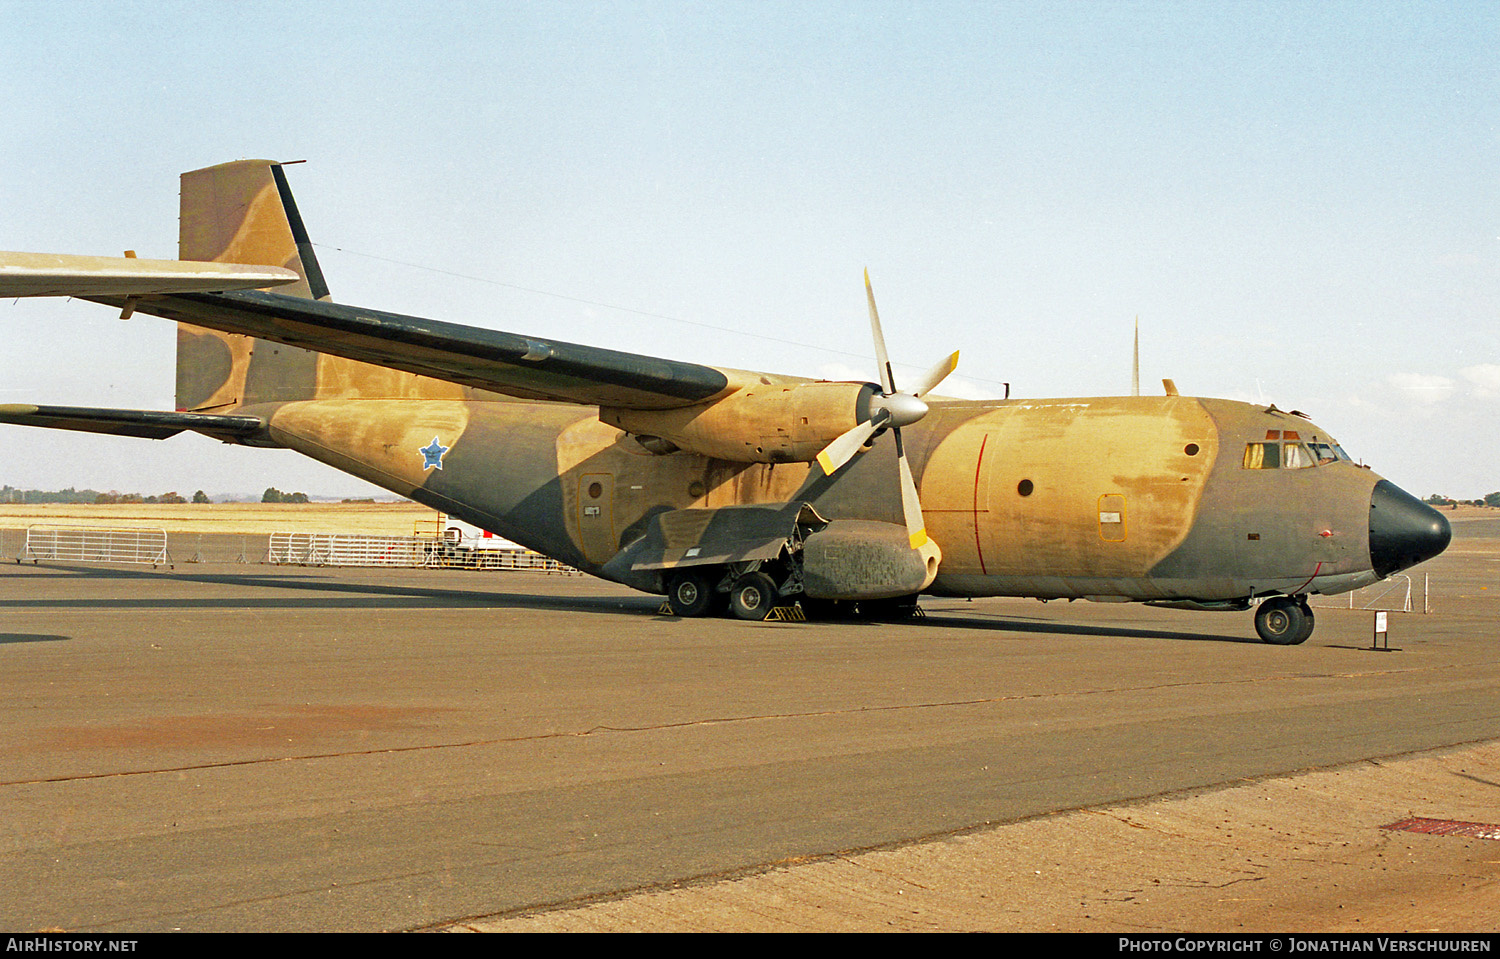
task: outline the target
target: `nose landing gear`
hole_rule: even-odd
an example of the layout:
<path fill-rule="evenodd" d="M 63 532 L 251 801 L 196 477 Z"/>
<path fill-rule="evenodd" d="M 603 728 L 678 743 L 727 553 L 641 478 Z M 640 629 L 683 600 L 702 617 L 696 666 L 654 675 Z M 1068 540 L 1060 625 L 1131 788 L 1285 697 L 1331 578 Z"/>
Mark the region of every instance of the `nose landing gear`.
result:
<path fill-rule="evenodd" d="M 1312 633 L 1315 625 L 1314 615 L 1305 597 L 1274 596 L 1260 604 L 1255 615 L 1256 630 L 1263 642 L 1278 645 L 1297 645 L 1306 641 Z"/>

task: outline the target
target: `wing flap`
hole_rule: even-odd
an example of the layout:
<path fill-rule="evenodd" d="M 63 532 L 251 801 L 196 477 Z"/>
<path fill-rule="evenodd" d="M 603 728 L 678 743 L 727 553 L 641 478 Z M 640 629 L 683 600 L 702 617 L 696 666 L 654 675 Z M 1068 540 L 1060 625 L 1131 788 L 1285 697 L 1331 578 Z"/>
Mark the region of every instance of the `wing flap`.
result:
<path fill-rule="evenodd" d="M 301 278 L 295 272 L 277 267 L 188 261 L 12 252 L 0 252 L 0 297 L 35 296 L 126 297 L 263 288 L 298 282 Z"/>
<path fill-rule="evenodd" d="M 192 431 L 228 442 L 246 442 L 263 430 L 265 424 L 259 417 L 251 416 L 59 406 L 42 406 L 27 404 L 0 404 L 0 423 L 100 433 L 154 439 L 165 439 L 184 431 Z"/>

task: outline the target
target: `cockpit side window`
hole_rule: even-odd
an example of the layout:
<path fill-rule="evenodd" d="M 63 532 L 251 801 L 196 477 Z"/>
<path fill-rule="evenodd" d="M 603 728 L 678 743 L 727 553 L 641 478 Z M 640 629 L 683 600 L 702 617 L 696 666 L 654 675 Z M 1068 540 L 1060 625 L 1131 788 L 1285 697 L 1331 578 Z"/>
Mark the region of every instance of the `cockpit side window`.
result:
<path fill-rule="evenodd" d="M 1337 443 L 1314 436 L 1306 441 L 1302 440 L 1298 431 L 1268 430 L 1264 441 L 1254 441 L 1247 443 L 1243 462 L 1244 469 L 1296 469 L 1316 467 L 1339 461 L 1350 462 L 1350 458 Z"/>
<path fill-rule="evenodd" d="M 1252 442 L 1247 444 L 1243 464 L 1245 469 L 1275 469 L 1280 467 L 1280 444 Z"/>
<path fill-rule="evenodd" d="M 1286 441 L 1283 445 L 1283 468 L 1309 468 L 1316 465 L 1310 452 L 1300 443 Z"/>
<path fill-rule="evenodd" d="M 1321 441 L 1315 440 L 1308 444 L 1319 466 L 1338 461 L 1352 461 L 1348 454 L 1336 443 L 1329 441 Z"/>

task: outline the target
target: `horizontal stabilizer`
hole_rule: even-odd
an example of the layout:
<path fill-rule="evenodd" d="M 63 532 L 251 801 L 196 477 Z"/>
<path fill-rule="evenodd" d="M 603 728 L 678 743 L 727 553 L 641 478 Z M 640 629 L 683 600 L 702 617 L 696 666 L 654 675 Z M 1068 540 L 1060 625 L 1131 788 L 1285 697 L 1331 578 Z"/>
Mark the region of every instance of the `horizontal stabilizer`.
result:
<path fill-rule="evenodd" d="M 295 272 L 277 267 L 191 261 L 11 252 L 0 252 L 0 297 L 63 296 L 87 297 L 106 296 L 139 296 L 265 288 L 298 282 L 302 278 Z"/>
<path fill-rule="evenodd" d="M 57 406 L 41 406 L 26 404 L 0 404 L 0 423 L 4 423 L 155 439 L 164 439 L 185 431 L 192 431 L 228 442 L 243 442 L 262 430 L 265 424 L 259 417 L 251 416 Z"/>

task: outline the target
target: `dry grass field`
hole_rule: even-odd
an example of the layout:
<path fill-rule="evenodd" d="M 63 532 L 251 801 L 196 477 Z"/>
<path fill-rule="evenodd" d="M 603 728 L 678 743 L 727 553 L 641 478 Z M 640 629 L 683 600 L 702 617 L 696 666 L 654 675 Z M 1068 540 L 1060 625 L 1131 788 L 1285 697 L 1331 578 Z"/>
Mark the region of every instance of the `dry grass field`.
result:
<path fill-rule="evenodd" d="M 418 530 L 429 536 L 438 529 L 439 513 L 408 500 L 400 503 L 339 503 L 271 504 L 233 503 L 196 504 L 0 504 L 0 528 L 22 529 L 35 524 L 163 528 L 169 533 L 269 534 L 278 531 L 359 533 L 409 536 Z"/>

